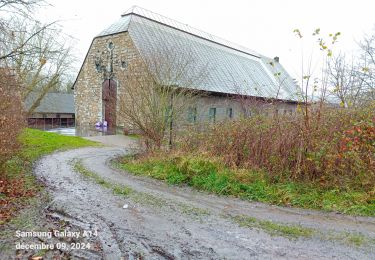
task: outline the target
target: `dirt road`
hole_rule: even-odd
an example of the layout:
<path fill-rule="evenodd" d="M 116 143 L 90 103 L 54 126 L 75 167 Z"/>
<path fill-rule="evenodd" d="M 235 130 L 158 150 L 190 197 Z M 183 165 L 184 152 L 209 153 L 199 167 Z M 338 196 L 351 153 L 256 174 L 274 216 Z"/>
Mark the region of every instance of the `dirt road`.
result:
<path fill-rule="evenodd" d="M 333 259 L 375 259 L 375 229 L 374 218 L 353 217 L 302 210 L 277 207 L 256 203 L 247 202 L 232 198 L 219 197 L 194 191 L 186 187 L 172 187 L 154 180 L 138 177 L 113 169 L 110 165 L 110 160 L 129 151 L 118 147 L 103 147 L 99 148 L 87 148 L 57 153 L 45 157 L 38 162 L 34 172 L 46 185 L 51 198 L 50 204 L 45 207 L 55 219 L 64 220 L 83 230 L 97 230 L 100 250 L 83 252 L 84 250 L 75 251 L 82 257 L 89 259 L 137 259 L 141 258 L 150 259 Z M 260 221 L 268 220 L 284 225 L 299 225 L 319 232 L 309 237 L 291 238 L 287 236 L 274 234 L 264 227 L 244 227 L 234 220 L 234 216 L 248 216 Z M 125 185 L 134 191 L 132 196 L 115 195 L 109 188 L 83 176 L 74 170 L 74 165 L 78 162 L 91 172 L 111 183 Z M 353 238 L 362 239 L 373 239 L 371 243 L 356 245 L 349 243 Z M 348 235 L 348 242 L 344 236 Z"/>

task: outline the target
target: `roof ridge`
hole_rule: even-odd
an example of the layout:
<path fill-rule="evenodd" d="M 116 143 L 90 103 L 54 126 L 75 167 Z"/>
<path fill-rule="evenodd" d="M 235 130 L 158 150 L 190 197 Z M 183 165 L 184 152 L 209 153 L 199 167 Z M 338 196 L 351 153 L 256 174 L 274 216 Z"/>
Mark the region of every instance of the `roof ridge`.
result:
<path fill-rule="evenodd" d="M 134 14 L 166 25 L 187 33 L 192 34 L 210 41 L 241 51 L 260 58 L 261 55 L 255 51 L 248 48 L 239 44 L 232 42 L 221 37 L 217 36 L 196 28 L 183 23 L 176 20 L 154 12 L 138 6 L 134 5 L 124 13 L 120 16 L 122 17 Z"/>

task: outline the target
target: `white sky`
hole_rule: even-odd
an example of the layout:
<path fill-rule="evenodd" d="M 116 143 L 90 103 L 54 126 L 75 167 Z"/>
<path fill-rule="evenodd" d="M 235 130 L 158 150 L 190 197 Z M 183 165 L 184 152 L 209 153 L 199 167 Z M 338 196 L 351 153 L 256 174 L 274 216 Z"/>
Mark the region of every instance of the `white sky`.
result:
<path fill-rule="evenodd" d="M 41 10 L 37 17 L 45 21 L 61 20 L 65 32 L 77 39 L 76 50 L 78 54 L 78 69 L 82 62 L 92 40 L 96 35 L 115 21 L 127 10 L 132 6 L 136 5 L 176 20 L 225 39 L 242 45 L 269 57 L 280 56 L 280 61 L 293 77 L 300 78 L 302 50 L 306 54 L 311 55 L 311 44 L 315 44 L 314 40 L 309 36 L 315 28 L 321 28 L 322 34 L 341 32 L 342 34 L 336 47 L 337 50 L 343 50 L 351 54 L 356 47 L 356 41 L 360 41 L 365 33 L 370 34 L 375 26 L 375 0 L 277 0 L 205 0 L 188 0 L 184 1 L 172 0 L 107 0 L 103 1 L 75 0 L 47 0 L 53 6 Z M 306 36 L 302 42 L 292 33 L 295 28 L 300 29 Z M 320 52 L 316 51 L 314 55 Z"/>

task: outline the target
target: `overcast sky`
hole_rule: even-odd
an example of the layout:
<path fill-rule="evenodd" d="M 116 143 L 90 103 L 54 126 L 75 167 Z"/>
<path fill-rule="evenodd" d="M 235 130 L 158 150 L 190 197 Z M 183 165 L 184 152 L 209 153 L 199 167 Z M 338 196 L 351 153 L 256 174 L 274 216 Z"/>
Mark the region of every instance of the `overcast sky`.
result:
<path fill-rule="evenodd" d="M 62 20 L 62 24 L 66 33 L 77 39 L 76 47 L 80 66 L 93 38 L 104 29 L 119 18 L 121 14 L 134 5 L 150 10 L 215 35 L 250 48 L 259 53 L 270 57 L 279 56 L 282 63 L 293 77 L 300 78 L 301 56 L 302 48 L 305 55 L 311 55 L 311 45 L 315 43 L 311 36 L 312 31 L 320 27 L 323 34 L 341 32 L 342 36 L 336 46 L 337 51 L 342 50 L 352 55 L 352 50 L 356 49 L 356 44 L 366 33 L 370 34 L 375 27 L 375 0 L 340 1 L 336 0 L 238 0 L 188 0 L 184 1 L 170 0 L 107 0 L 103 1 L 67 0 L 46 0 L 53 6 L 42 9 L 38 15 L 45 21 Z M 297 39 L 293 32 L 296 28 L 300 29 L 306 37 L 303 38 L 303 42 Z M 319 51 L 313 51 L 313 57 L 317 56 Z"/>

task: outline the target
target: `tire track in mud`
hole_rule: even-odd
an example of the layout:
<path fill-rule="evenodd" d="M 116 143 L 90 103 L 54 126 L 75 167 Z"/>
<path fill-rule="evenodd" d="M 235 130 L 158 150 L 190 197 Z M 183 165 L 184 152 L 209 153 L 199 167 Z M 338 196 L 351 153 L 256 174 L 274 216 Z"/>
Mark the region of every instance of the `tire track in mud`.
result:
<path fill-rule="evenodd" d="M 266 258 L 330 259 L 335 257 L 342 259 L 371 259 L 375 251 L 373 247 L 354 247 L 332 241 L 328 241 L 313 237 L 293 239 L 280 236 L 272 236 L 256 228 L 244 228 L 233 222 L 228 216 L 242 215 L 316 228 L 325 232 L 329 230 L 362 232 L 370 237 L 375 237 L 374 218 L 358 218 L 294 209 L 287 209 L 243 201 L 236 199 L 219 197 L 193 191 L 185 187 L 172 187 L 154 180 L 129 175 L 109 167 L 109 161 L 117 156 L 131 152 L 127 149 L 112 147 L 102 147 L 100 148 L 85 148 L 52 154 L 41 159 L 35 167 L 35 174 L 45 183 L 53 200 L 48 208 L 51 214 L 71 222 L 83 229 L 97 228 L 105 259 L 138 259 L 142 258 L 163 259 L 218 259 L 222 258 L 233 259 Z M 80 160 L 84 167 L 112 183 L 124 185 L 137 192 L 138 197 L 114 195 L 110 190 L 89 180 L 73 170 L 72 160 Z M 124 209 L 123 204 L 129 204 L 128 208 Z"/>

